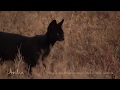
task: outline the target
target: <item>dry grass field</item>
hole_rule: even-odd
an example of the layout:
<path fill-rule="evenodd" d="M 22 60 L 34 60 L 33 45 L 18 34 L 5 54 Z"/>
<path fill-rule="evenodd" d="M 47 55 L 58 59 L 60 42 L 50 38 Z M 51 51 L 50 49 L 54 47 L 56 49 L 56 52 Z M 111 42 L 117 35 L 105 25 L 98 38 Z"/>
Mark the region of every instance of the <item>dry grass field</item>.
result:
<path fill-rule="evenodd" d="M 33 69 L 33 75 L 28 75 L 28 71 L 24 70 L 25 64 L 22 60 L 22 58 L 19 53 L 16 57 L 15 62 L 16 63 L 10 62 L 12 61 L 7 61 L 2 64 L 0 64 L 0 78 L 3 79 L 32 79 L 30 78 L 37 79 L 119 79 L 120 77 L 120 12 L 114 11 L 61 11 L 0 11 L 0 31 L 15 33 L 31 37 L 38 34 L 44 34 L 46 33 L 48 24 L 54 19 L 56 19 L 58 23 L 59 22 L 64 18 L 63 28 L 65 35 L 65 39 L 63 42 L 59 42 L 55 43 L 55 44 L 46 60 L 47 68 L 45 72 L 43 69 L 43 65 L 42 67 L 41 62 L 39 59 L 39 64 L 35 67 Z M 11 74 L 7 73 L 11 70 L 17 72 L 21 72 L 17 74 L 15 73 Z"/>

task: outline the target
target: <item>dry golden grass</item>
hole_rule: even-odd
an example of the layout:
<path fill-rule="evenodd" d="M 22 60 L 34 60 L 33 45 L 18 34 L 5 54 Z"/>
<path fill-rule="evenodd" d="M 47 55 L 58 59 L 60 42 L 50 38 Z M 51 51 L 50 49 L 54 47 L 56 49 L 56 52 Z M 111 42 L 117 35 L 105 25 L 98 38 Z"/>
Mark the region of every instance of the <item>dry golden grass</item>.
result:
<path fill-rule="evenodd" d="M 39 64 L 35 67 L 33 69 L 33 75 L 31 76 L 28 75 L 27 71 L 25 71 L 25 64 L 22 60 L 21 56 L 19 55 L 16 57 L 15 64 L 12 62 L 6 62 L 2 65 L 0 65 L 0 78 L 24 79 L 25 78 L 30 79 L 28 78 L 39 79 L 57 79 L 62 79 L 66 78 L 71 79 L 119 79 L 120 77 L 120 24 L 120 12 L 106 11 L 73 11 L 20 11 L 1 11 L 0 14 L 0 31 L 10 32 L 15 33 L 21 34 L 27 36 L 33 36 L 37 34 L 43 34 L 47 31 L 47 27 L 50 22 L 55 18 L 58 22 L 61 21 L 64 17 L 65 21 L 63 24 L 63 28 L 65 35 L 65 40 L 62 42 L 57 42 L 53 48 L 49 56 L 48 56 L 46 61 L 47 65 L 47 69 L 44 73 L 40 60 L 39 59 Z M 16 74 L 8 75 L 7 72 L 11 69 L 17 72 L 17 69 L 21 72 L 25 73 L 23 74 Z"/>

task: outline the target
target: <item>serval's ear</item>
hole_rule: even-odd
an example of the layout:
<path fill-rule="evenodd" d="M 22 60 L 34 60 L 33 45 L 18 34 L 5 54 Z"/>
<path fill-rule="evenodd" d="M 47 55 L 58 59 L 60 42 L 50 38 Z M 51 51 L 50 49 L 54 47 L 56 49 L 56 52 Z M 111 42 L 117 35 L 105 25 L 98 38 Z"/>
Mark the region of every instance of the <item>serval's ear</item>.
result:
<path fill-rule="evenodd" d="M 56 20 L 54 20 L 49 24 L 48 29 L 49 30 L 55 27 L 57 24 Z"/>
<path fill-rule="evenodd" d="M 59 26 L 63 26 L 62 25 L 64 21 L 64 18 L 62 21 L 58 23 Z"/>

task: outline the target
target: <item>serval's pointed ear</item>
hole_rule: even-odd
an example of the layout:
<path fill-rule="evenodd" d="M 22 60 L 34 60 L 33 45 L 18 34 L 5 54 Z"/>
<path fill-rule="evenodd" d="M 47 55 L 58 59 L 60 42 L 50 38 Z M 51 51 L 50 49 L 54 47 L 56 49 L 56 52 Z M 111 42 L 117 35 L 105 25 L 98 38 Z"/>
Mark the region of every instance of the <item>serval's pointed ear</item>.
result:
<path fill-rule="evenodd" d="M 48 29 L 50 29 L 56 26 L 57 24 L 56 20 L 54 20 L 49 24 Z"/>
<path fill-rule="evenodd" d="M 62 25 L 64 21 L 64 18 L 62 21 L 57 24 L 61 26 L 62 26 Z"/>
<path fill-rule="evenodd" d="M 54 20 L 48 25 L 56 25 L 57 24 L 56 20 Z"/>

